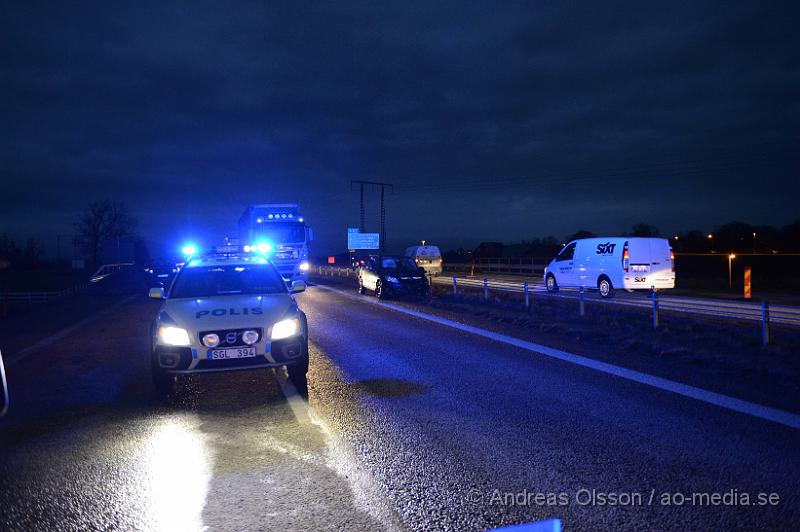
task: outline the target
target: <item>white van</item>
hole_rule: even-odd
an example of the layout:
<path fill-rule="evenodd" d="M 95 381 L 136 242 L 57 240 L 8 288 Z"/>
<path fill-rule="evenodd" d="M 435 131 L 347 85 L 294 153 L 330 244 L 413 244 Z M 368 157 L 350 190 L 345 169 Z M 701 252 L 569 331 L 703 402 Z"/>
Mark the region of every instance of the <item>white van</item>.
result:
<path fill-rule="evenodd" d="M 548 291 L 555 292 L 560 287 L 574 287 L 597 288 L 602 297 L 613 297 L 615 289 L 633 290 L 638 289 L 662 289 L 675 288 L 675 278 L 674 255 L 667 239 L 657 238 L 622 237 L 577 239 L 566 245 L 556 257 L 550 262 L 545 270 L 545 284 Z"/>
<path fill-rule="evenodd" d="M 427 274 L 434 275 L 438 275 L 442 273 L 443 267 L 441 252 L 437 246 L 429 246 L 414 246 L 410 247 L 405 250 L 405 256 L 410 257 L 420 267 L 424 268 Z"/>

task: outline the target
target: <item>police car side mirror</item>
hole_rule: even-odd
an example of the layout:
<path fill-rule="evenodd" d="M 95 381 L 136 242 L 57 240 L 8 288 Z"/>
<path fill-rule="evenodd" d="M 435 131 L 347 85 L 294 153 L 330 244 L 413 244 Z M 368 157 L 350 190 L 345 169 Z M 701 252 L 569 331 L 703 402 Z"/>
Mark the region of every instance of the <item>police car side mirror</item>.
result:
<path fill-rule="evenodd" d="M 164 290 L 162 287 L 154 287 L 149 290 L 149 298 L 158 299 L 165 299 Z"/>
<path fill-rule="evenodd" d="M 7 383 L 5 373 L 2 356 L 0 352 L 0 418 L 7 412 L 9 404 L 9 399 Z"/>
<path fill-rule="evenodd" d="M 306 289 L 306 285 L 304 281 L 293 281 L 291 284 L 290 293 L 294 294 L 297 293 L 304 292 Z"/>

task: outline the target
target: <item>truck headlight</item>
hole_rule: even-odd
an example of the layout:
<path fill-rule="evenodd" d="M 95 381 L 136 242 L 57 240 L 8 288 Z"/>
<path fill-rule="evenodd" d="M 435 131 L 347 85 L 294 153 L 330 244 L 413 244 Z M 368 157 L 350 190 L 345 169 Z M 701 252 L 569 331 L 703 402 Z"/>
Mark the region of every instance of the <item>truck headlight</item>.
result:
<path fill-rule="evenodd" d="M 310 266 L 309 262 L 305 261 L 304 261 L 299 264 L 299 270 L 304 271 L 308 271 L 310 267 Z"/>
<path fill-rule="evenodd" d="M 161 326 L 159 329 L 159 338 L 161 342 L 166 345 L 181 346 L 190 346 L 190 338 L 188 332 L 184 329 L 178 327 L 166 326 Z"/>
<path fill-rule="evenodd" d="M 296 318 L 290 318 L 278 322 L 273 325 L 271 335 L 272 340 L 278 340 L 287 338 L 296 335 L 301 329 L 300 319 Z"/>

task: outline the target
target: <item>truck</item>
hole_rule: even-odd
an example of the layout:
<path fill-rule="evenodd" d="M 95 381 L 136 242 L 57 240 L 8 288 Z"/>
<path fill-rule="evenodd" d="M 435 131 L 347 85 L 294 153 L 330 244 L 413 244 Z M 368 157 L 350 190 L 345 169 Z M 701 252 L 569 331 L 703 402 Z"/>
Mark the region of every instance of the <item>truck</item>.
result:
<path fill-rule="evenodd" d="M 286 281 L 307 280 L 309 267 L 309 245 L 313 238 L 312 230 L 305 221 L 297 204 L 258 204 L 248 206 L 239 219 L 238 230 L 241 245 L 268 251 L 270 260 L 277 268 Z"/>

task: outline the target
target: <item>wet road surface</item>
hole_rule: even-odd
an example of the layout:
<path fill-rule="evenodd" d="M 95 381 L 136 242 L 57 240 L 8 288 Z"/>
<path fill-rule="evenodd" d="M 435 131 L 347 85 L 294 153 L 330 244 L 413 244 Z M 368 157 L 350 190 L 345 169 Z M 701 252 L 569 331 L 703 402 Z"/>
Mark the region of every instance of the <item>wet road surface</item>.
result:
<path fill-rule="evenodd" d="M 796 529 L 800 519 L 800 489 L 796 481 L 800 451 L 797 431 L 454 330 L 313 287 L 298 298 L 309 318 L 311 353 L 308 402 L 294 395 L 284 376 L 265 371 L 207 375 L 182 380 L 167 402 L 158 402 L 150 383 L 146 330 L 159 304 L 137 299 L 8 368 L 13 404 L 9 416 L 0 423 L 0 528 L 14 530 L 202 530 L 372 530 L 377 529 L 478 530 L 550 517 L 562 517 L 566 530 L 631 529 Z M 705 493 L 728 494 L 733 505 L 698 506 Z M 777 494 L 778 504 L 743 506 L 744 493 L 753 503 L 760 493 Z M 617 505 L 609 503 L 610 493 L 618 494 Z"/>

